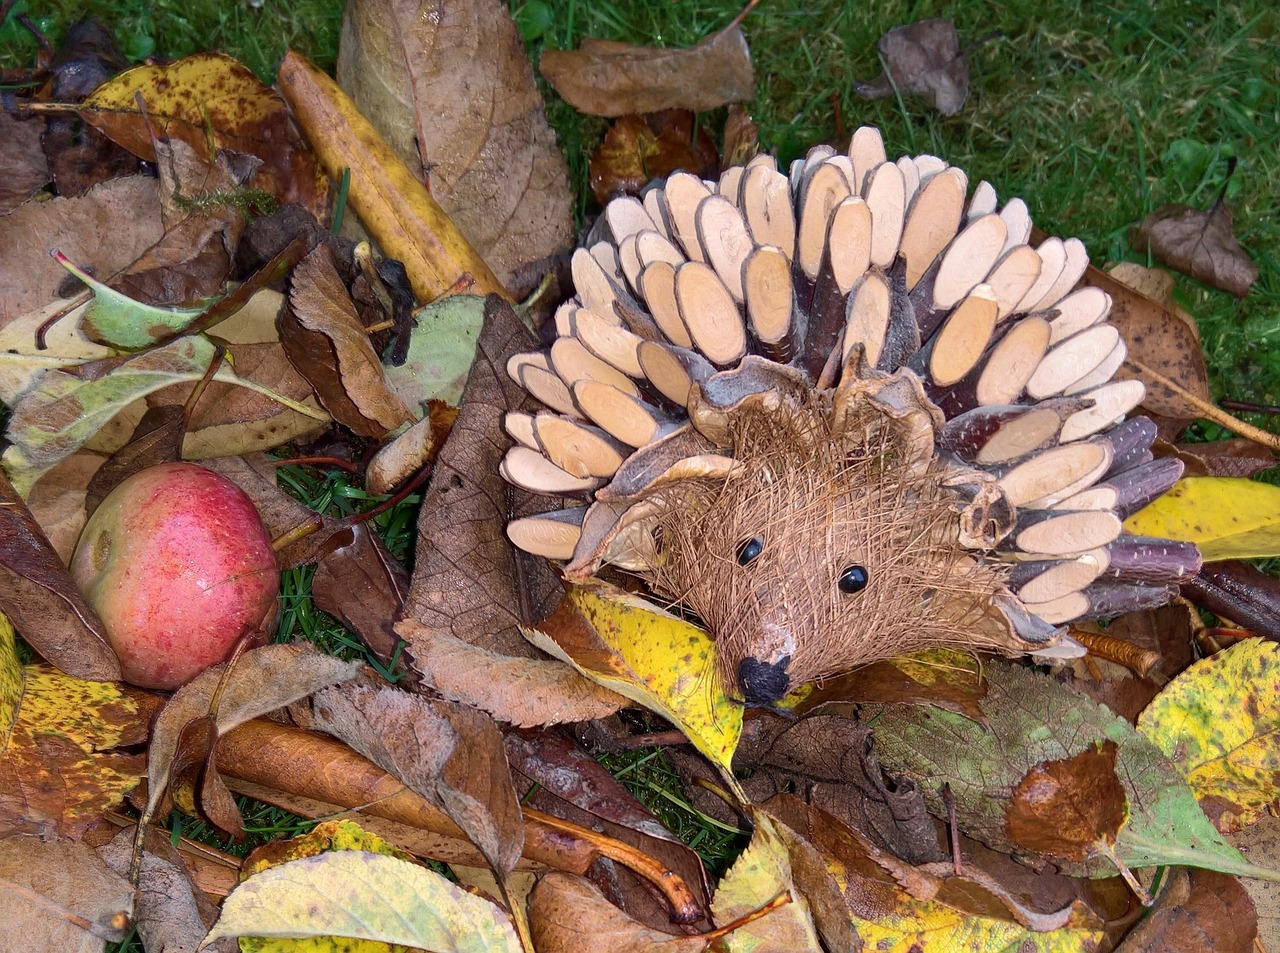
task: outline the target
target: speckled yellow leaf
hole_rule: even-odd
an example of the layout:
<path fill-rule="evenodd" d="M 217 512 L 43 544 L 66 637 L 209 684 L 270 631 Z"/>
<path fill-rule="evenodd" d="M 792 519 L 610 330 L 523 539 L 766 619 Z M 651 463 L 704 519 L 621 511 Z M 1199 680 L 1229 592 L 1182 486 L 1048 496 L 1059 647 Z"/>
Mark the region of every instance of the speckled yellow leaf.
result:
<path fill-rule="evenodd" d="M 21 702 L 24 679 L 24 671 L 16 652 L 16 634 L 13 626 L 6 616 L 0 613 L 0 755 L 6 750 Z"/>
<path fill-rule="evenodd" d="M 1037 933 L 1016 923 L 965 913 L 937 902 L 918 901 L 908 897 L 893 911 L 875 922 L 853 917 L 854 930 L 863 943 L 863 948 L 881 953 L 1094 953 L 1099 947 L 1103 934 L 1102 930 L 1069 927 L 1049 932 Z"/>
<path fill-rule="evenodd" d="M 590 679 L 666 717 L 679 727 L 696 747 L 731 778 L 729 765 L 741 734 L 743 709 L 726 698 L 716 677 L 714 643 L 707 632 L 631 594 L 601 583 L 571 587 L 567 600 L 584 617 L 592 631 L 571 642 L 559 632 L 526 630 L 526 635 L 537 646 L 574 666 Z"/>
<path fill-rule="evenodd" d="M 1124 528 L 1131 533 L 1197 543 L 1206 562 L 1280 555 L 1280 487 L 1240 478 L 1224 477 L 1194 477 L 1181 480 L 1168 492 L 1125 521 Z"/>
<path fill-rule="evenodd" d="M 1267 804 L 1280 795 L 1280 644 L 1261 638 L 1248 639 L 1191 666 L 1170 683 L 1142 713 L 1137 728 L 1179 767 L 1207 814 L 1221 830 L 1237 831 L 1256 820 Z"/>

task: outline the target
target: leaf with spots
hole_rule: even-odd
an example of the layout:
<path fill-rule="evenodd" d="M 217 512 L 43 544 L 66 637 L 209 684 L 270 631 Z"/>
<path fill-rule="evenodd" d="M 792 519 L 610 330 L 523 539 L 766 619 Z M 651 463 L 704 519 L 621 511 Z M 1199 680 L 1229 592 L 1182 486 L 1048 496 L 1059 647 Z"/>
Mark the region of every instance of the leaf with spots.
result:
<path fill-rule="evenodd" d="M 1191 542 L 1198 546 L 1206 562 L 1280 555 L 1280 487 L 1236 477 L 1194 477 L 1181 480 L 1169 491 L 1125 521 L 1125 529 L 1131 533 Z"/>
<path fill-rule="evenodd" d="M 1257 820 L 1271 802 L 1280 796 L 1280 645 L 1265 639 L 1252 637 L 1193 665 L 1172 681 L 1141 714 L 1137 729 L 1180 768 L 1204 809 L 1222 831 L 1237 831 Z"/>

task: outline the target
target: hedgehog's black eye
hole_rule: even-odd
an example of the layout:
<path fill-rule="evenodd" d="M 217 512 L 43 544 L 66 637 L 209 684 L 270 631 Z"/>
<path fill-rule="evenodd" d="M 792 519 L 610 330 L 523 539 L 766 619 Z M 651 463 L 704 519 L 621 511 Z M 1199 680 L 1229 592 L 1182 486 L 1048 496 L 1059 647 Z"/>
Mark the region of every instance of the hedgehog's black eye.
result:
<path fill-rule="evenodd" d="M 736 548 L 736 558 L 740 565 L 746 566 L 754 560 L 762 553 L 764 546 L 764 540 L 762 536 L 756 535 L 740 542 Z"/>
<path fill-rule="evenodd" d="M 859 565 L 849 565 L 841 572 L 838 579 L 838 587 L 841 592 L 847 594 L 854 594 L 863 590 L 869 582 L 869 575 L 867 570 Z"/>

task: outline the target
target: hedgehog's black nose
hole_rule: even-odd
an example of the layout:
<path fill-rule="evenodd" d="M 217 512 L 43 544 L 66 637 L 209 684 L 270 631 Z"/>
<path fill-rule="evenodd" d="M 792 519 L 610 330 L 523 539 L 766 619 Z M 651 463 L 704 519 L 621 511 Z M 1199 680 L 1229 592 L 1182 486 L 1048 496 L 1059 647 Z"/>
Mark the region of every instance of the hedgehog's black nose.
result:
<path fill-rule="evenodd" d="M 745 702 L 750 705 L 761 706 L 772 706 L 784 698 L 789 689 L 789 677 L 786 670 L 789 665 L 791 655 L 782 656 L 777 662 L 766 662 L 750 657 L 744 658 L 740 663 L 737 670 L 737 680 Z"/>

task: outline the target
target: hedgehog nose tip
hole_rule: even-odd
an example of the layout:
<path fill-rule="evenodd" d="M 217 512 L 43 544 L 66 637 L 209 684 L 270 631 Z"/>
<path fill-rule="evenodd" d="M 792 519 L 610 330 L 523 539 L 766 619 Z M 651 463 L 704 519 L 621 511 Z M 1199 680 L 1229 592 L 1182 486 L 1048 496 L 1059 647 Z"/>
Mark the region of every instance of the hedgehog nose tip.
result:
<path fill-rule="evenodd" d="M 743 659 L 739 664 L 737 671 L 737 681 L 745 702 L 750 705 L 759 706 L 772 706 L 785 697 L 789 690 L 790 680 L 787 670 L 792 656 L 786 655 L 775 661 L 765 661 L 749 657 Z"/>

